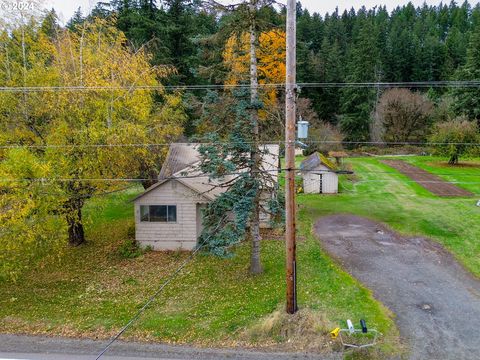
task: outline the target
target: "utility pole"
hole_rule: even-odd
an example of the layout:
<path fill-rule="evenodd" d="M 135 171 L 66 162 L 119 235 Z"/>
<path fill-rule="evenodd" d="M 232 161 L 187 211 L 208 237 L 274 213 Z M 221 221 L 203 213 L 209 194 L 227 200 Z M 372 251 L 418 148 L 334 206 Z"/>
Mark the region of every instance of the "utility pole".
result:
<path fill-rule="evenodd" d="M 287 284 L 286 291 L 287 301 L 286 312 L 293 315 L 297 310 L 296 287 L 296 223 L 295 180 L 295 147 L 296 133 L 295 129 L 296 117 L 296 0 L 288 0 L 287 7 L 287 21 L 286 28 L 287 32 L 286 43 L 286 121 L 285 129 L 286 143 L 285 155 L 286 153 L 286 265 L 286 278 Z"/>

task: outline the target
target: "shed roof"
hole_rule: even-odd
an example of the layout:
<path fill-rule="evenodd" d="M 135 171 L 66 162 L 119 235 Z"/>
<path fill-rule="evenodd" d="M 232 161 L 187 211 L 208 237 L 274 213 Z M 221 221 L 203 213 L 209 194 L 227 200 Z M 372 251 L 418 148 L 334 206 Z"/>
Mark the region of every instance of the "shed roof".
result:
<path fill-rule="evenodd" d="M 318 166 L 322 165 L 326 167 L 331 170 L 337 170 L 337 166 L 333 163 L 326 157 L 322 154 L 315 152 L 309 156 L 301 163 L 300 168 L 303 171 L 315 170 Z"/>

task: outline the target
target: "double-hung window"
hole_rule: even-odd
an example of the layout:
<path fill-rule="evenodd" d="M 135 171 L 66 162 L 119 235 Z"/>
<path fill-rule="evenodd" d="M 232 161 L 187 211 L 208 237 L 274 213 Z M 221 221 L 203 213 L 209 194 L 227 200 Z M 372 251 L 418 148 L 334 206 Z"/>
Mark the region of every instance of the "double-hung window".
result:
<path fill-rule="evenodd" d="M 141 205 L 140 210 L 141 222 L 177 222 L 177 209 L 176 205 Z"/>

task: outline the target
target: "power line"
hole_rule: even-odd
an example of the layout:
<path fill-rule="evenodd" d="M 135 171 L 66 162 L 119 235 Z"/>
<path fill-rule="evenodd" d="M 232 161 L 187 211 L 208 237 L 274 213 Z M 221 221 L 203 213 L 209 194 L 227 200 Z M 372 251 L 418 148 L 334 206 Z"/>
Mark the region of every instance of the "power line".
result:
<path fill-rule="evenodd" d="M 0 145 L 0 149 L 32 148 L 37 149 L 54 148 L 108 148 L 131 147 L 169 147 L 173 143 L 133 143 L 117 144 L 112 144 L 32 144 L 34 145 L 18 144 Z M 310 141 L 306 141 L 306 144 L 334 144 L 357 145 L 412 145 L 428 147 L 428 146 L 445 145 L 472 146 L 480 146 L 480 143 L 476 142 L 406 142 L 371 141 L 352 141 L 330 140 L 312 140 Z M 232 144 L 232 142 L 217 142 L 213 143 L 191 142 L 185 142 L 183 143 L 175 143 L 175 144 L 188 146 L 195 145 L 203 146 L 212 145 L 225 145 Z M 281 145 L 285 143 L 279 140 L 269 141 L 261 143 L 261 146 L 270 145 Z M 246 144 L 253 144 L 253 142 L 246 142 Z"/>
<path fill-rule="evenodd" d="M 76 195 L 75 198 L 82 198 L 89 199 L 93 197 L 99 197 L 106 196 L 120 192 L 123 192 L 132 189 L 136 188 L 138 185 L 129 185 L 131 186 L 126 186 L 121 188 L 109 191 L 99 192 L 97 192 L 92 195 L 87 194 L 85 195 Z M 45 192 L 41 191 L 43 192 L 39 192 L 36 194 L 45 195 L 55 195 L 57 196 L 61 194 L 58 192 L 55 193 L 51 192 Z M 13 190 L 17 190 L 24 189 L 24 187 L 18 186 L 14 187 L 9 187 L 9 189 Z"/>
<path fill-rule="evenodd" d="M 430 184 L 443 184 L 447 183 L 452 184 L 468 184 L 472 185 L 480 184 L 480 181 L 461 181 L 437 180 L 428 180 L 424 181 L 420 180 L 405 180 L 383 179 L 378 180 L 359 180 L 354 183 L 369 183 L 367 182 L 376 183 L 407 183 Z M 137 182 L 151 180 L 153 179 L 127 179 L 117 178 L 115 179 L 49 179 L 53 182 L 57 181 L 62 182 L 127 182 Z M 0 179 L 0 182 L 20 182 L 29 181 L 40 182 L 44 182 L 47 180 L 42 178 L 34 179 L 8 178 L 10 179 Z M 209 175 L 197 176 L 199 177 L 203 177 L 207 178 Z M 178 177 L 174 179 L 181 179 L 181 177 Z M 216 186 L 213 184 L 212 188 Z M 238 173 L 239 175 L 244 173 Z"/>
<path fill-rule="evenodd" d="M 399 88 L 428 88 L 433 87 L 440 88 L 444 87 L 451 88 L 465 87 L 467 88 L 471 87 L 475 88 L 480 87 L 480 81 L 474 80 L 476 81 L 440 81 L 406 82 L 352 82 L 348 83 L 344 82 L 316 83 L 299 83 L 298 86 L 306 88 L 341 88 L 345 87 L 360 88 L 390 88 L 394 87 Z"/>
<path fill-rule="evenodd" d="M 170 282 L 172 282 L 185 266 L 189 264 L 193 260 L 195 256 L 198 252 L 203 246 L 203 245 L 197 247 L 187 259 L 187 260 L 182 263 L 167 279 L 148 300 L 142 307 L 114 337 L 110 341 L 104 349 L 100 352 L 96 358 L 96 360 L 100 359 L 109 349 L 113 344 L 143 313 Z"/>
<path fill-rule="evenodd" d="M 25 181 L 45 183 L 49 181 L 56 182 L 78 182 L 82 181 L 103 182 L 131 182 L 150 181 L 155 179 L 149 178 L 59 178 L 46 177 L 42 178 L 0 178 L 0 182 L 21 182 Z M 160 181 L 167 180 L 190 179 L 205 178 L 210 180 L 209 174 L 205 173 L 198 174 L 190 175 L 187 174 L 183 175 L 166 177 L 162 179 L 157 179 Z M 245 169 L 244 171 L 239 171 L 222 174 L 222 177 L 225 177 L 238 175 L 242 175 L 252 172 Z M 273 173 L 280 172 L 282 169 L 274 169 L 270 170 L 260 170 L 256 173 Z M 214 186 L 217 184 L 212 184 L 210 185 Z M 194 169 L 193 171 L 198 170 Z"/>
<path fill-rule="evenodd" d="M 469 145 L 480 146 L 479 142 L 474 143 L 470 142 L 405 142 L 383 141 L 353 141 L 331 140 L 313 140 L 311 141 L 306 141 L 307 146 L 309 143 L 315 144 L 319 143 L 328 144 L 346 144 L 353 145 L 357 144 L 362 145 L 360 144 L 371 145 L 416 145 L 420 146 L 443 145 Z"/>
<path fill-rule="evenodd" d="M 384 195 L 382 196 L 388 195 L 392 196 L 396 198 L 428 198 L 434 200 L 439 200 L 438 197 L 447 197 L 465 200 L 472 200 L 472 197 L 476 197 L 480 196 L 480 193 L 472 193 L 468 196 L 454 196 L 450 193 L 437 193 L 433 194 L 433 193 L 428 194 L 428 196 L 424 195 L 414 194 L 409 195 L 405 194 L 397 194 L 390 192 L 379 192 L 365 191 L 361 191 L 344 188 L 341 192 L 334 194 L 338 196 L 345 195 L 356 195 L 360 196 L 369 195 Z M 320 195 L 318 194 L 303 194 L 306 195 Z M 420 215 L 415 218 L 422 218 Z M 478 200 L 474 200 L 475 202 Z"/>
<path fill-rule="evenodd" d="M 153 302 L 156 298 L 163 290 L 167 285 L 171 283 L 182 270 L 186 266 L 194 259 L 196 255 L 206 244 L 208 240 L 212 237 L 214 232 L 219 229 L 222 222 L 220 221 L 210 235 L 199 244 L 196 248 L 180 266 L 172 273 L 168 277 L 164 282 L 146 302 L 137 312 L 126 324 L 109 342 L 104 348 L 98 355 L 95 360 L 99 360 L 109 349 L 118 338 L 138 319 Z M 227 217 L 225 215 L 224 219 Z"/>
<path fill-rule="evenodd" d="M 82 181 L 101 182 L 131 182 L 150 181 L 155 179 L 149 178 L 64 178 L 45 177 L 41 178 L 0 178 L 0 182 L 38 182 L 42 183 L 53 182 L 78 182 Z M 354 174 L 342 174 L 335 170 L 327 170 L 292 168 L 277 168 L 275 169 L 264 169 L 258 170 L 258 173 L 279 173 L 287 171 L 294 171 L 300 173 L 336 173 L 340 175 L 380 174 L 405 175 L 400 172 L 390 171 L 356 171 L 352 170 Z M 185 173 L 177 176 L 172 176 L 159 179 L 160 181 L 165 180 L 194 179 L 203 178 L 210 179 L 210 175 L 206 173 L 192 174 Z M 465 173 L 431 173 L 432 175 L 443 176 L 480 176 L 480 171 L 479 174 Z M 239 175 L 243 175 L 247 172 L 246 171 L 238 171 L 222 174 L 222 177 L 234 176 Z M 440 181 L 427 181 L 430 182 L 445 182 L 465 184 L 476 184 L 480 182 L 467 182 L 442 180 Z M 391 179 L 363 180 L 361 181 L 396 181 Z M 408 174 L 424 174 L 424 171 L 413 171 Z M 407 182 L 409 181 L 398 180 L 401 182 Z M 198 170 L 197 168 L 192 171 Z"/>
<path fill-rule="evenodd" d="M 130 147 L 167 147 L 171 145 L 171 143 L 131 143 L 129 144 L 60 144 L 30 145 L 14 144 L 8 145 L 4 145 L 0 146 L 0 149 L 6 149 L 29 148 L 41 149 L 50 148 L 107 148 Z M 187 143 L 183 143 L 183 145 L 190 145 Z"/>
<path fill-rule="evenodd" d="M 352 174 L 346 173 L 348 174 L 339 173 L 340 175 L 353 175 L 374 174 L 381 174 L 402 175 L 406 175 L 398 171 L 358 171 L 352 170 Z M 480 177 L 480 169 L 478 174 L 466 173 L 433 173 L 429 172 L 429 174 L 440 176 L 471 176 Z M 334 170 L 297 170 L 300 172 L 309 172 L 318 173 L 337 173 L 338 175 L 338 172 Z M 425 174 L 425 171 L 409 171 L 408 174 Z M 419 169 L 422 170 L 424 169 Z"/>
<path fill-rule="evenodd" d="M 175 90 L 217 90 L 242 89 L 251 89 L 251 84 L 213 84 L 209 85 L 132 85 L 110 86 L 36 86 L 0 87 L 0 92 L 42 92 L 63 91 L 74 92 L 97 91 L 152 91 Z M 297 87 L 304 88 L 407 88 L 480 88 L 480 81 L 434 81 L 412 82 L 328 82 L 306 83 L 297 83 Z M 278 89 L 285 89 L 285 83 L 265 83 L 263 84 L 258 84 L 257 88 Z"/>
<path fill-rule="evenodd" d="M 475 181 L 471 182 L 467 181 L 458 181 L 436 180 L 404 180 L 384 179 L 378 179 L 374 180 L 361 180 L 354 183 L 408 183 L 429 184 L 446 184 L 444 183 L 453 184 L 480 184 L 480 181 Z"/>

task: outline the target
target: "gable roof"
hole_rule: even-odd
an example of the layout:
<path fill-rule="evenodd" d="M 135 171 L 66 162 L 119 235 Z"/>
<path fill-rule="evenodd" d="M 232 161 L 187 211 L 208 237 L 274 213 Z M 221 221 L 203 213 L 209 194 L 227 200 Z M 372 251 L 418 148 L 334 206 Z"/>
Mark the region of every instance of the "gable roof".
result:
<path fill-rule="evenodd" d="M 168 153 L 166 158 L 162 166 L 159 176 L 159 180 L 165 179 L 171 177 L 175 174 L 187 168 L 200 161 L 200 155 L 198 151 L 199 144 L 174 143 L 170 145 Z"/>
<path fill-rule="evenodd" d="M 221 181 L 217 180 L 211 180 L 208 175 L 202 173 L 199 166 L 201 158 L 198 149 L 201 144 L 178 144 L 176 143 L 171 145 L 166 159 L 162 167 L 159 177 L 159 182 L 146 189 L 145 192 L 136 197 L 133 201 L 137 200 L 166 182 L 172 180 L 177 181 L 209 200 L 213 200 L 222 193 L 226 191 L 226 187 L 217 186 L 232 180 L 235 175 L 227 175 Z M 271 180 L 275 185 L 278 181 L 279 159 L 279 145 L 271 144 L 260 146 L 264 152 L 261 166 L 262 170 L 270 172 Z"/>
<path fill-rule="evenodd" d="M 337 170 L 337 166 L 333 163 L 326 157 L 322 154 L 315 152 L 309 156 L 303 161 L 301 162 L 300 169 L 303 171 L 315 170 L 318 166 L 322 165 L 326 167 L 331 170 Z"/>

